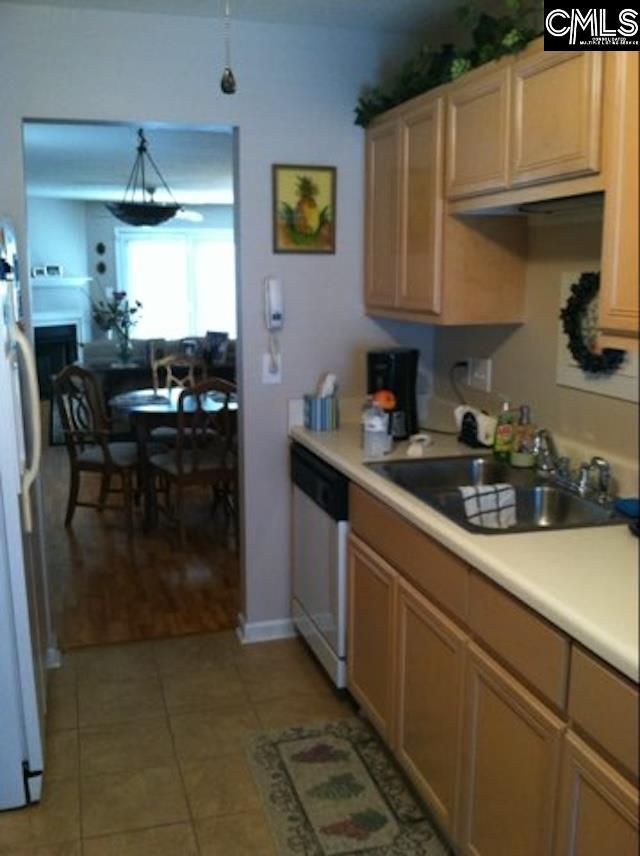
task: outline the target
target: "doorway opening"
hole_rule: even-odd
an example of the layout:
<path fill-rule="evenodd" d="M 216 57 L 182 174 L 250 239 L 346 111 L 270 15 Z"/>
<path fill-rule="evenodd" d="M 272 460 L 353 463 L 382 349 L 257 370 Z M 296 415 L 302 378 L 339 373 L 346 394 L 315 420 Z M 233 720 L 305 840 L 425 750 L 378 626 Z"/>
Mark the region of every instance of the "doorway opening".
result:
<path fill-rule="evenodd" d="M 212 464 L 211 479 L 190 479 L 186 457 L 199 458 L 195 428 L 179 422 L 181 388 L 215 378 L 228 385 L 210 396 L 212 411 L 224 411 L 231 419 L 225 430 L 225 467 L 236 470 L 239 456 L 237 367 L 235 184 L 237 147 L 234 128 L 139 123 L 109 123 L 28 120 L 23 125 L 28 234 L 28 319 L 33 327 L 39 367 L 45 449 L 42 481 L 45 517 L 45 536 L 54 626 L 61 649 L 162 638 L 235 628 L 240 607 L 239 524 L 238 478 L 223 479 Z M 106 456 L 89 434 L 73 452 L 69 425 L 62 412 L 70 399 L 54 382 L 66 365 L 75 363 L 87 372 L 107 420 L 100 428 L 121 455 L 127 450 L 132 486 L 132 530 L 128 529 L 124 494 L 110 491 L 105 501 L 103 469 L 78 467 L 78 458 Z M 139 128 L 143 128 L 155 161 L 180 207 L 176 216 L 162 225 L 137 227 L 118 221 L 104 203 L 122 201 Z M 212 450 L 220 438 L 222 419 L 212 419 L 206 434 Z M 80 490 L 76 504 L 69 501 L 73 473 L 79 474 Z M 162 412 L 156 422 L 140 414 L 145 408 Z M 107 480 L 109 489 L 120 486 L 119 472 Z M 163 188 L 151 188 L 156 201 L 163 202 Z"/>

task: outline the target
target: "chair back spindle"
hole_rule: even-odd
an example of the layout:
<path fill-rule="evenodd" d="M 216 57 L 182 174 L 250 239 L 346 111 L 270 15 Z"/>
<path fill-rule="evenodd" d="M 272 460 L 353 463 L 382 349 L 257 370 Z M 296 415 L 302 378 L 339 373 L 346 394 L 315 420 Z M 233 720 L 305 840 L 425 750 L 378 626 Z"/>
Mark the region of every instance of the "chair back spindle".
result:
<path fill-rule="evenodd" d="M 54 394 L 61 420 L 68 452 L 74 459 L 89 446 L 101 446 L 106 461 L 111 460 L 108 445 L 108 422 L 98 384 L 93 373 L 78 365 L 72 364 L 57 375 L 53 382 Z"/>
<path fill-rule="evenodd" d="M 168 389 L 175 388 L 193 388 L 198 381 L 206 378 L 206 361 L 201 357 L 178 354 L 171 354 L 157 359 L 153 358 L 151 363 L 153 386 L 155 390 L 162 388 Z"/>
<path fill-rule="evenodd" d="M 232 396 L 236 391 L 235 385 L 220 378 L 211 378 L 181 391 L 178 406 L 176 449 L 176 467 L 179 474 L 184 474 L 187 470 L 185 465 L 188 461 L 188 473 L 192 476 L 200 470 L 210 469 L 212 453 L 221 461 L 225 468 L 231 469 L 235 466 L 234 441 L 229 405 Z M 221 407 L 215 411 L 205 409 L 204 402 L 211 393 L 217 393 L 220 399 Z"/>

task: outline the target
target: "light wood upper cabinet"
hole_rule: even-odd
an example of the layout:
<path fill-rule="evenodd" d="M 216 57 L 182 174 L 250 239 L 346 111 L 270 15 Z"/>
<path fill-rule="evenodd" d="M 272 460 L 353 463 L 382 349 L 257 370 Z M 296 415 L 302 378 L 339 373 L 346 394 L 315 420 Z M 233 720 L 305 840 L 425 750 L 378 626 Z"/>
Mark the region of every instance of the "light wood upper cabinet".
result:
<path fill-rule="evenodd" d="M 603 54 L 598 52 L 551 51 L 537 52 L 516 59 L 512 67 L 512 116 L 511 185 L 518 186 L 596 173 L 600 170 Z"/>
<path fill-rule="evenodd" d="M 568 731 L 563 753 L 555 849 L 554 856 L 602 856 L 607 853 L 619 856 L 636 856 L 640 843 L 638 828 L 638 791 L 574 734 Z"/>
<path fill-rule="evenodd" d="M 472 643 L 468 648 L 465 724 L 463 743 L 463 783 L 459 821 L 459 841 L 463 853 L 475 856 L 540 856 L 551 853 L 556 790 L 563 723 L 511 676 Z"/>
<path fill-rule="evenodd" d="M 367 129 L 367 200 L 365 236 L 365 304 L 371 314 L 443 324 L 490 323 L 516 323 L 523 320 L 526 247 L 526 224 L 523 218 L 457 218 L 445 212 L 444 191 L 444 100 L 438 90 L 394 109 Z"/>
<path fill-rule="evenodd" d="M 400 254 L 400 273 L 396 305 L 400 308 L 439 313 L 441 308 L 441 275 L 443 195 L 443 99 L 437 98 L 406 114 L 401 120 L 402 174 L 401 183 Z"/>
<path fill-rule="evenodd" d="M 394 680 L 396 572 L 362 542 L 351 535 L 349 542 L 349 610 L 348 633 L 348 681 L 350 690 L 360 703 L 380 734 L 390 742 L 392 736 L 395 690 Z"/>
<path fill-rule="evenodd" d="M 443 104 L 441 98 L 421 99 L 418 105 L 396 111 L 390 119 L 374 126 L 367 134 L 366 277 L 366 302 L 369 307 L 382 307 L 404 310 L 439 313 L 440 308 L 443 184 Z"/>
<path fill-rule="evenodd" d="M 603 249 L 600 294 L 599 326 L 606 335 L 637 338 L 639 334 L 639 284 L 638 208 L 639 198 L 638 161 L 639 144 L 638 129 L 638 92 L 639 54 L 635 51 L 608 53 L 606 100 L 611 113 L 610 126 L 608 168 L 603 230 Z M 606 343 L 625 348 L 625 342 L 613 343 Z"/>
<path fill-rule="evenodd" d="M 459 782 L 460 764 L 462 705 L 466 635 L 425 598 L 418 594 L 413 587 L 400 580 L 398 593 L 397 710 L 396 750 L 399 758 L 417 788 L 429 805 L 442 828 L 452 836 Z"/>
<path fill-rule="evenodd" d="M 508 65 L 502 65 L 471 74 L 468 80 L 464 79 L 453 85 L 447 99 L 447 194 L 450 199 L 502 190 L 508 186 L 509 114 L 510 110 L 510 70 Z"/>
<path fill-rule="evenodd" d="M 366 219 L 365 296 L 368 306 L 395 306 L 398 283 L 399 268 L 400 190 L 401 151 L 400 146 L 400 127 L 396 120 L 381 123 L 367 133 L 366 152 Z"/>

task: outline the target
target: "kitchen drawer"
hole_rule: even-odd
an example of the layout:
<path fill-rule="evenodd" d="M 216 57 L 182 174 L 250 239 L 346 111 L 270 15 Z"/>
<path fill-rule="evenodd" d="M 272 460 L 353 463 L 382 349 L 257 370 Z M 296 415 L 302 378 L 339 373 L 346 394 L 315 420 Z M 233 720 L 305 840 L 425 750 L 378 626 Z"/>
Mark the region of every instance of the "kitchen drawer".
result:
<path fill-rule="evenodd" d="M 569 714 L 576 728 L 592 739 L 629 773 L 638 778 L 638 733 L 639 697 L 638 687 L 620 676 L 611 669 L 575 645 L 572 651 L 568 706 Z"/>
<path fill-rule="evenodd" d="M 469 568 L 466 563 L 428 536 L 403 519 L 399 514 L 357 486 L 352 484 L 350 490 L 350 513 L 351 529 L 405 577 L 454 616 L 466 622 Z"/>
<path fill-rule="evenodd" d="M 525 606 L 478 574 L 473 572 L 470 579 L 468 624 L 474 634 L 491 649 L 494 653 L 559 710 L 565 709 L 570 648 L 568 638 Z"/>

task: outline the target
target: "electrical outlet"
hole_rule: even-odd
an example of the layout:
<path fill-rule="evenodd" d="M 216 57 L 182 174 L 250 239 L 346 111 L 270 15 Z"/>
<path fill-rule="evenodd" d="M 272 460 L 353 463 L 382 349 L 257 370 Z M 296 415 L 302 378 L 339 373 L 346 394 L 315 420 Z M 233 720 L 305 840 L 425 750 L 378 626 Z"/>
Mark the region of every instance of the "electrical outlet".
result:
<path fill-rule="evenodd" d="M 490 392 L 492 387 L 492 360 L 489 358 L 468 358 L 468 363 L 467 384 L 471 387 L 486 392 Z"/>
<path fill-rule="evenodd" d="M 262 384 L 280 384 L 282 381 L 282 358 L 280 353 L 275 354 L 275 360 L 277 369 L 276 373 L 271 371 L 272 366 L 271 355 L 270 353 L 263 353 L 262 358 Z"/>

